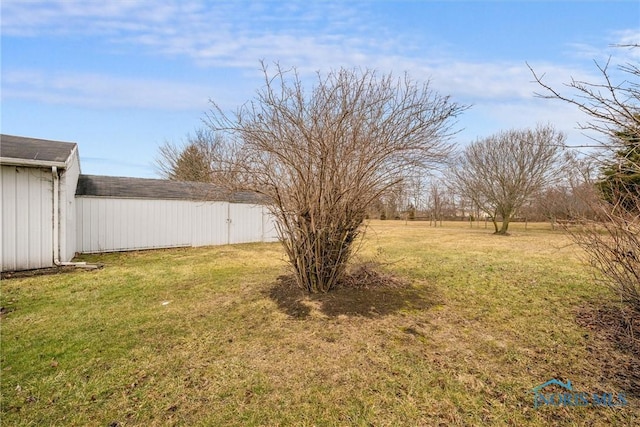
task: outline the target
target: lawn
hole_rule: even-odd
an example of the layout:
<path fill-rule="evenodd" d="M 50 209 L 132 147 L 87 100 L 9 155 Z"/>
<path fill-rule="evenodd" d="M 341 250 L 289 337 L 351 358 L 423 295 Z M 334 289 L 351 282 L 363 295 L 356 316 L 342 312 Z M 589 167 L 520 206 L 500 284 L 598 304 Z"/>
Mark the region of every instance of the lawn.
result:
<path fill-rule="evenodd" d="M 640 391 L 631 371 L 640 365 L 629 348 L 611 341 L 611 335 L 599 328 L 606 314 L 617 311 L 616 296 L 597 284 L 566 237 L 546 224 L 513 224 L 511 237 L 492 236 L 489 229 L 450 222 L 435 228 L 424 222 L 376 221 L 371 223 L 357 257 L 359 262 L 375 262 L 399 284 L 351 288 L 311 297 L 287 286 L 281 277 L 287 271 L 279 244 L 256 244 L 81 256 L 81 260 L 105 265 L 99 270 L 3 280 L 1 299 L 1 416 L 3 425 L 93 425 L 98 426 L 201 425 L 390 426 L 409 425 L 638 425 L 640 421 Z M 533 387 L 553 378 L 572 382 L 575 392 L 625 394 L 628 405 L 616 407 L 534 407 Z"/>

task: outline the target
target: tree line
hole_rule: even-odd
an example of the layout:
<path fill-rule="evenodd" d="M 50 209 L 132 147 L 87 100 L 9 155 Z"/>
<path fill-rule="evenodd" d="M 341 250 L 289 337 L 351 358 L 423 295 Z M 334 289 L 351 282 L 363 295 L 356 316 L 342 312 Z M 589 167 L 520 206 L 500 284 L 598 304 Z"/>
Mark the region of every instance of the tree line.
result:
<path fill-rule="evenodd" d="M 539 125 L 532 129 L 517 129 L 505 131 L 473 142 L 457 153 L 453 152 L 448 159 L 443 156 L 439 169 L 412 168 L 411 172 L 388 181 L 383 191 L 372 195 L 363 208 L 365 218 L 413 220 L 427 220 L 436 223 L 443 220 L 490 220 L 497 234 L 508 234 L 509 223 L 514 220 L 550 221 L 553 228 L 558 221 L 567 221 L 579 213 L 586 217 L 593 216 L 586 198 L 595 196 L 585 190 L 593 179 L 596 166 L 587 158 L 581 159 L 565 149 L 565 136 L 550 125 Z M 186 143 L 178 144 L 167 142 L 160 147 L 157 168 L 166 179 L 205 182 L 241 186 L 237 160 L 229 162 L 229 145 L 221 134 L 203 128 L 187 138 Z M 313 181 L 309 175 L 302 182 Z M 608 188 L 601 181 L 602 190 Z"/>

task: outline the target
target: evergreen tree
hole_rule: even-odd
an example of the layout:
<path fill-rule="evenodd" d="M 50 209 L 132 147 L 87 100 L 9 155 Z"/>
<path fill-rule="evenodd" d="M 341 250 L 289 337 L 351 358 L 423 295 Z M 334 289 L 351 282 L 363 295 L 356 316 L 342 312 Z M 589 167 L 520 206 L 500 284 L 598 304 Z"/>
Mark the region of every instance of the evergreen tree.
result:
<path fill-rule="evenodd" d="M 211 164 L 206 154 L 196 144 L 192 143 L 185 147 L 177 159 L 173 170 L 169 177 L 170 180 L 199 182 L 211 182 L 212 177 L 211 170 Z"/>
<path fill-rule="evenodd" d="M 629 127 L 615 133 L 615 139 L 614 143 L 617 148 L 614 152 L 613 159 L 608 162 L 603 166 L 602 171 L 603 178 L 598 183 L 598 187 L 606 201 L 614 205 L 618 205 L 626 210 L 638 210 L 637 198 L 640 193 L 640 129 L 636 127 Z"/>

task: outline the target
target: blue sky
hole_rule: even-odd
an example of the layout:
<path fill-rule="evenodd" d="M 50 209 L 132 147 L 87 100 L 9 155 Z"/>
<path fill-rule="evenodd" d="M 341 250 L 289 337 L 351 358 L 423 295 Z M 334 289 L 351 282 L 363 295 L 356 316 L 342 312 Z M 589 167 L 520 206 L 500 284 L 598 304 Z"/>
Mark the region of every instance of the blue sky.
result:
<path fill-rule="evenodd" d="M 580 145 L 590 141 L 575 126 L 586 118 L 570 106 L 534 97 L 536 87 L 526 61 L 552 85 L 559 88 L 572 78 L 598 82 L 594 60 L 604 63 L 611 55 L 613 63 L 640 62 L 640 51 L 611 47 L 616 44 L 640 43 L 640 1 L 620 1 L 343 1 L 317 1 L 95 0 L 1 0 L 2 24 L 1 133 L 79 143 L 83 173 L 123 176 L 157 177 L 153 162 L 163 141 L 181 142 L 199 126 L 212 98 L 223 108 L 231 110 L 252 98 L 261 84 L 260 60 L 296 67 L 304 77 L 342 67 L 371 68 L 400 75 L 406 72 L 416 81 L 430 80 L 433 88 L 459 102 L 474 105 L 459 118 L 456 140 L 461 145 L 506 129 L 528 127 L 550 122 L 568 135 L 568 144 Z"/>

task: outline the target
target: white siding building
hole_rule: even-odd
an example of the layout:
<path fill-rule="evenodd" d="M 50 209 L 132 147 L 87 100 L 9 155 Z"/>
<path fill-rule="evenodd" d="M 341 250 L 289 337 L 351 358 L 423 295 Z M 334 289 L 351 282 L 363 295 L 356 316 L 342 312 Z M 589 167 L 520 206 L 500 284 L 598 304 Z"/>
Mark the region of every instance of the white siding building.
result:
<path fill-rule="evenodd" d="M 0 135 L 0 155 L 1 225 L 0 230 L 2 271 L 32 269 L 50 267 L 56 262 L 70 260 L 75 254 L 75 191 L 80 168 L 77 145 L 72 143 Z"/>
<path fill-rule="evenodd" d="M 208 184 L 149 179 L 81 175 L 76 194 L 77 238 L 76 247 L 78 252 L 85 253 L 190 246 L 200 246 L 241 243 L 273 241 L 277 239 L 272 217 L 254 193 L 240 192 L 228 194 Z"/>
<path fill-rule="evenodd" d="M 226 193 L 209 184 L 134 178 L 81 175 L 77 144 L 4 135 L 0 135 L 0 163 L 2 170 L 0 177 L 1 203 L 0 254 L 2 271 L 10 271 L 43 268 L 70 261 L 76 253 L 88 253 L 188 246 L 196 246 L 273 241 L 277 240 L 273 218 L 255 194 L 246 192 Z"/>

